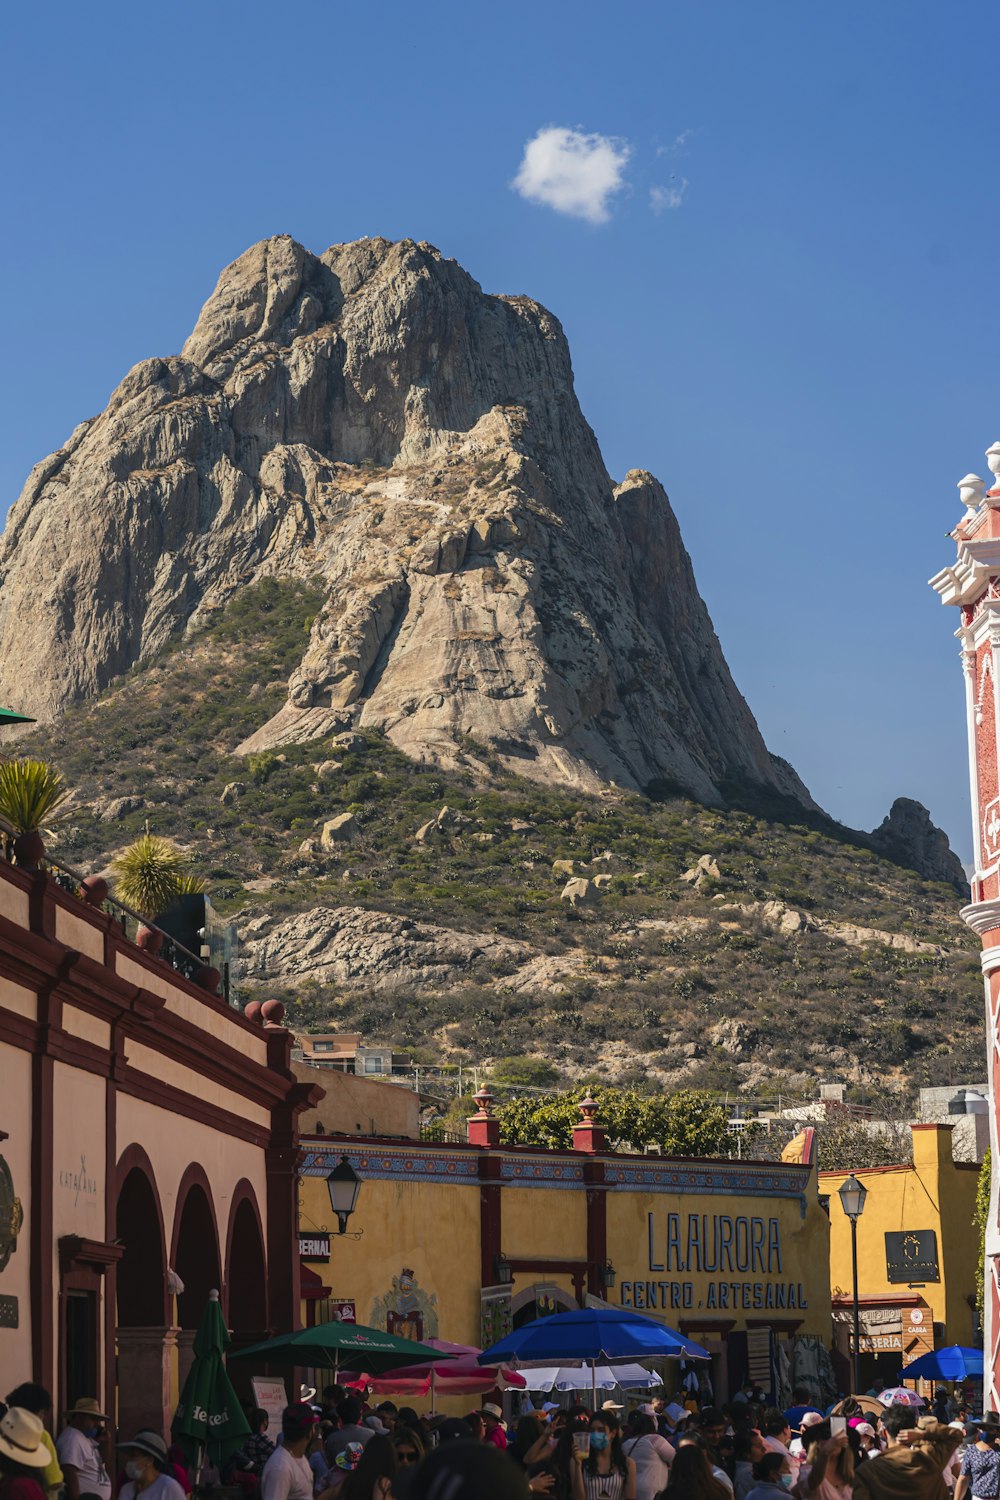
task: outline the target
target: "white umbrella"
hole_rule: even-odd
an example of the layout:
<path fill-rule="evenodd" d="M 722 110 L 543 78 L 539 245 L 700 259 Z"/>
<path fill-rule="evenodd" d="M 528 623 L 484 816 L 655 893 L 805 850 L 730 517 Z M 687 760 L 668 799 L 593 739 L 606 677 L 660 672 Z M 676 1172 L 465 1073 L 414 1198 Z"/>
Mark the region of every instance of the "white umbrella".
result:
<path fill-rule="evenodd" d="M 592 1371 L 581 1364 L 532 1368 L 521 1365 L 519 1371 L 526 1381 L 530 1391 L 565 1391 L 582 1390 L 587 1388 L 609 1390 L 619 1386 L 624 1389 L 649 1389 L 662 1383 L 661 1376 L 637 1364 L 623 1364 L 612 1367 L 599 1365 Z"/>

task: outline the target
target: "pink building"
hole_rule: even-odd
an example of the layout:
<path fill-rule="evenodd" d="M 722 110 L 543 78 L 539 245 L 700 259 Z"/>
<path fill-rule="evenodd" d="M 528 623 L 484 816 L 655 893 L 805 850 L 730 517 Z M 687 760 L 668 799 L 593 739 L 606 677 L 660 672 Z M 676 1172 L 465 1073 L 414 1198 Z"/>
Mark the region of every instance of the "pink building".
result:
<path fill-rule="evenodd" d="M 1000 1152 L 998 1148 L 998 1110 L 1000 1106 L 1000 803 L 998 771 L 1000 736 L 1000 443 L 994 443 L 985 455 L 996 487 L 990 489 L 978 475 L 968 474 L 957 486 L 966 513 L 952 533 L 957 545 L 957 561 L 930 581 L 943 603 L 960 608 L 961 625 L 957 631 L 964 674 L 975 870 L 971 882 L 971 901 L 961 914 L 981 938 L 989 1054 L 988 1065 L 993 1176 L 986 1237 L 985 1348 L 985 1395 L 987 1409 L 1000 1409 Z"/>

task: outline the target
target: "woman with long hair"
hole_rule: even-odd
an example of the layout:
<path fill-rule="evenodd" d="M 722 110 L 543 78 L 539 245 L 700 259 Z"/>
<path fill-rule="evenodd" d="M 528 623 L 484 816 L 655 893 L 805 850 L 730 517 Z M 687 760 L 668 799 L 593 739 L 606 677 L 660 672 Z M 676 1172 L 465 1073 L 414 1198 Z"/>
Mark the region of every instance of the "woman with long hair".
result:
<path fill-rule="evenodd" d="M 852 1500 L 855 1464 L 854 1451 L 846 1433 L 824 1439 L 812 1441 L 808 1447 L 806 1465 L 800 1470 L 799 1493 L 803 1500 Z"/>
<path fill-rule="evenodd" d="M 616 1414 L 606 1409 L 594 1414 L 589 1424 L 589 1451 L 584 1453 L 578 1449 L 574 1450 L 574 1466 L 572 1472 L 572 1500 L 636 1500 L 636 1463 L 623 1452 L 620 1426 Z"/>
<path fill-rule="evenodd" d="M 630 1426 L 630 1435 L 623 1440 L 622 1447 L 626 1456 L 634 1461 L 636 1468 L 636 1486 L 637 1500 L 652 1500 L 668 1483 L 671 1464 L 675 1455 L 674 1447 L 658 1433 L 656 1421 L 652 1415 L 640 1411 L 633 1416 Z"/>
<path fill-rule="evenodd" d="M 392 1481 L 397 1471 L 396 1449 L 388 1436 L 376 1434 L 365 1446 L 357 1465 L 349 1474 L 338 1492 L 337 1500 L 389 1500 L 392 1490 Z"/>
<path fill-rule="evenodd" d="M 670 1471 L 670 1482 L 656 1500 L 732 1500 L 731 1492 L 713 1473 L 706 1453 L 699 1445 L 685 1444 L 678 1448 Z"/>
<path fill-rule="evenodd" d="M 410 1427 L 397 1425 L 389 1437 L 395 1451 L 397 1464 L 402 1468 L 409 1468 L 419 1463 L 426 1456 L 426 1448 L 420 1435 Z"/>

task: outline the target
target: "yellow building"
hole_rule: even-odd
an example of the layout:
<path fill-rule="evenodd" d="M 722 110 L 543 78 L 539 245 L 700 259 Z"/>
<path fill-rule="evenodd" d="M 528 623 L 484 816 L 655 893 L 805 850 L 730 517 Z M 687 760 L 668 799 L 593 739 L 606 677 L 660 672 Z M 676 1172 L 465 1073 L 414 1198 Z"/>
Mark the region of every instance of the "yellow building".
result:
<path fill-rule="evenodd" d="M 482 1094 L 480 1114 L 469 1120 L 469 1145 L 436 1145 L 341 1136 L 304 1137 L 299 1226 L 314 1257 L 317 1236 L 333 1226 L 326 1177 L 345 1155 L 363 1183 L 350 1227 L 361 1239 L 330 1237 L 331 1255 L 312 1267 L 329 1298 L 311 1302 L 304 1321 L 321 1321 L 333 1311 L 415 1338 L 435 1337 L 483 1346 L 543 1312 L 582 1305 L 589 1295 L 644 1312 L 690 1334 L 711 1349 L 714 1392 L 720 1400 L 751 1372 L 766 1385 L 775 1370 L 780 1384 L 828 1368 L 831 1321 L 828 1269 L 829 1219 L 820 1202 L 814 1163 L 672 1159 L 611 1153 L 594 1119 L 581 1121 L 571 1152 L 499 1147 L 498 1124 Z"/>
<path fill-rule="evenodd" d="M 965 1345 L 976 1343 L 974 1302 L 977 1264 L 981 1249 L 972 1221 L 979 1169 L 974 1163 L 953 1161 L 950 1124 L 913 1124 L 913 1164 L 857 1170 L 854 1174 L 868 1191 L 863 1211 L 857 1223 L 859 1301 L 861 1309 L 861 1387 L 880 1381 L 896 1385 L 901 1367 L 931 1349 L 957 1343 Z M 838 1347 L 846 1358 L 851 1347 L 853 1299 L 850 1222 L 841 1209 L 836 1193 L 848 1174 L 841 1172 L 820 1172 L 820 1191 L 830 1197 L 832 1301 Z"/>

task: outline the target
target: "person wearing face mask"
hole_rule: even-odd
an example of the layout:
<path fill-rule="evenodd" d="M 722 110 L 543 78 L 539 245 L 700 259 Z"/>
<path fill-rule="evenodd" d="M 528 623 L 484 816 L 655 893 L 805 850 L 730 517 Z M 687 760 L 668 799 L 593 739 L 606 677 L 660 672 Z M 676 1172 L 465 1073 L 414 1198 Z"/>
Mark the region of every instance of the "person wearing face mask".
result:
<path fill-rule="evenodd" d="M 592 1417 L 589 1430 L 589 1452 L 574 1450 L 575 1463 L 571 1472 L 572 1500 L 636 1500 L 636 1464 L 623 1452 L 617 1415 L 611 1411 L 603 1410 Z"/>
<path fill-rule="evenodd" d="M 791 1492 L 794 1481 L 787 1458 L 777 1453 L 769 1451 L 754 1467 L 755 1487 L 747 1494 L 747 1500 L 779 1500 L 780 1496 Z"/>
<path fill-rule="evenodd" d="M 144 1500 L 185 1500 L 183 1489 L 176 1479 L 166 1472 L 169 1463 L 166 1445 L 162 1437 L 152 1430 L 142 1430 L 132 1439 L 117 1445 L 124 1458 L 127 1481 L 120 1491 L 118 1500 L 135 1500 L 141 1495 Z"/>
<path fill-rule="evenodd" d="M 56 1452 L 64 1477 L 65 1500 L 81 1500 L 85 1497 L 94 1497 L 98 1500 L 111 1500 L 112 1482 L 105 1465 L 98 1442 L 106 1416 L 94 1398 L 81 1398 L 65 1414 L 66 1424 L 56 1441 Z"/>

